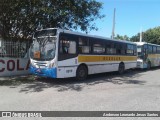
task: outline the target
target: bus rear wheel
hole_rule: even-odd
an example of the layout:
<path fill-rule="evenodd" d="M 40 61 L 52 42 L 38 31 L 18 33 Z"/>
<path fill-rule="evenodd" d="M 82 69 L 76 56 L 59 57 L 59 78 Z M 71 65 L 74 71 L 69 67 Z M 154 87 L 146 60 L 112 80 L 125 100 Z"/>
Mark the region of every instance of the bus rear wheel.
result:
<path fill-rule="evenodd" d="M 118 72 L 120 75 L 124 73 L 125 69 L 125 67 L 124 63 L 120 63 L 119 65 Z"/>
<path fill-rule="evenodd" d="M 79 66 L 76 72 L 76 79 L 79 80 L 85 80 L 86 79 L 88 75 L 88 71 L 86 67 L 87 66 L 82 65 L 80 66 Z"/>

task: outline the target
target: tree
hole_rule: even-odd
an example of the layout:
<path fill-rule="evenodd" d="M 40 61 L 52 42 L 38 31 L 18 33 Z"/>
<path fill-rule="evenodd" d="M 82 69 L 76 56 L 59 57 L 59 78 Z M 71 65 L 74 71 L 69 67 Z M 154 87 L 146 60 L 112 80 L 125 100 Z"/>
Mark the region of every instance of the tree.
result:
<path fill-rule="evenodd" d="M 128 40 L 129 42 L 130 38 L 126 35 L 122 36 L 118 34 L 117 34 L 115 38 L 113 39 L 124 40 Z"/>
<path fill-rule="evenodd" d="M 131 37 L 130 40 L 130 41 L 135 42 L 139 42 L 140 40 L 140 33 L 138 33 L 138 34 Z"/>
<path fill-rule="evenodd" d="M 160 27 L 156 27 L 152 29 L 149 29 L 146 31 L 142 33 L 142 40 L 145 42 L 147 42 L 155 44 L 160 44 Z M 138 34 L 132 37 L 131 36 L 131 41 L 135 41 L 133 42 L 139 41 L 140 37 L 140 33 L 138 33 Z"/>
<path fill-rule="evenodd" d="M 76 29 L 74 30 L 80 29 L 86 32 L 92 30 L 97 30 L 97 28 L 94 23 L 95 20 L 103 18 L 105 16 L 100 14 L 100 9 L 102 9 L 102 3 L 98 2 L 94 0 L 1 0 L 0 3 L 0 27 L 2 28 L 1 33 L 2 37 L 5 38 L 11 38 L 9 37 L 16 38 L 21 38 L 26 39 L 31 38 L 32 33 L 40 26 L 44 28 L 51 27 L 56 27 L 68 29 Z"/>

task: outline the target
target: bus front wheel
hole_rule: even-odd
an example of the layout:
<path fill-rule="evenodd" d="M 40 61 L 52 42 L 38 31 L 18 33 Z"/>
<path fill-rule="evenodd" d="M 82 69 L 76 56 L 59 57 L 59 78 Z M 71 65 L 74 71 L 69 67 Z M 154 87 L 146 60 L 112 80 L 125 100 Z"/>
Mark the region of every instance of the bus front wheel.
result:
<path fill-rule="evenodd" d="M 125 67 L 124 63 L 120 63 L 119 66 L 118 71 L 120 75 L 124 73 L 125 69 Z"/>
<path fill-rule="evenodd" d="M 86 79 L 88 75 L 88 71 L 86 67 L 87 66 L 81 65 L 80 65 L 77 70 L 76 73 L 76 79 L 79 80 L 85 80 Z"/>

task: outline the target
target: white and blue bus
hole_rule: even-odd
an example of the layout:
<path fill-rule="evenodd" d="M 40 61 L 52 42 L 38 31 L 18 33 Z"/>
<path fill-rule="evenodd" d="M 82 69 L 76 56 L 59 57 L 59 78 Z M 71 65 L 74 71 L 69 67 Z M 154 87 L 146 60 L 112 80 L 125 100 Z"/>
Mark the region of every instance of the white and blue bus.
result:
<path fill-rule="evenodd" d="M 60 78 L 75 77 L 80 80 L 85 79 L 88 75 L 93 74 L 106 72 L 117 71 L 121 74 L 126 70 L 131 68 L 135 68 L 137 64 L 137 47 L 135 43 L 127 41 L 121 40 L 113 40 L 113 39 L 96 36 L 89 35 L 71 31 L 53 28 L 43 29 L 35 32 L 33 39 L 33 43 L 30 50 L 30 59 L 31 63 L 30 70 L 31 73 L 39 76 L 55 78 Z"/>
<path fill-rule="evenodd" d="M 148 43 L 146 42 L 135 42 L 137 45 L 137 51 L 138 55 L 137 64 L 137 68 L 146 69 L 150 69 L 152 67 L 160 66 L 160 45 Z"/>

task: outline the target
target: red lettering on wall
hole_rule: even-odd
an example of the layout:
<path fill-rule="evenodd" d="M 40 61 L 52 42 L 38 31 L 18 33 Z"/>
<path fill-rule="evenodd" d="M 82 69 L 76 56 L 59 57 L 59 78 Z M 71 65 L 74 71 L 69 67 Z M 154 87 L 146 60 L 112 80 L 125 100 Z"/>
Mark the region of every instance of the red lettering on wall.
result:
<path fill-rule="evenodd" d="M 5 61 L 4 60 L 0 60 L 0 64 L 1 63 L 5 64 Z M 5 68 L 1 68 L 3 69 L 0 69 L 0 72 L 2 72 L 6 69 Z"/>
<path fill-rule="evenodd" d="M 21 71 L 25 69 L 23 68 L 21 68 L 20 65 L 19 59 L 17 59 L 17 71 Z"/>
<path fill-rule="evenodd" d="M 30 65 L 30 61 L 29 59 L 26 67 L 26 70 L 28 70 Z"/>
<path fill-rule="evenodd" d="M 13 71 L 15 68 L 15 64 L 14 60 L 9 60 L 7 63 L 7 70 L 9 71 Z"/>
<path fill-rule="evenodd" d="M 25 61 L 27 60 L 24 61 L 23 59 L 21 62 L 21 59 L 13 59 L 15 60 L 9 59 L 11 60 L 5 59 L 0 59 L 0 73 L 5 72 L 3 73 L 8 74 L 10 72 L 15 72 L 16 75 L 16 72 L 22 72 L 22 74 L 24 70 L 25 71 L 29 69 L 30 64 L 30 60 Z"/>

